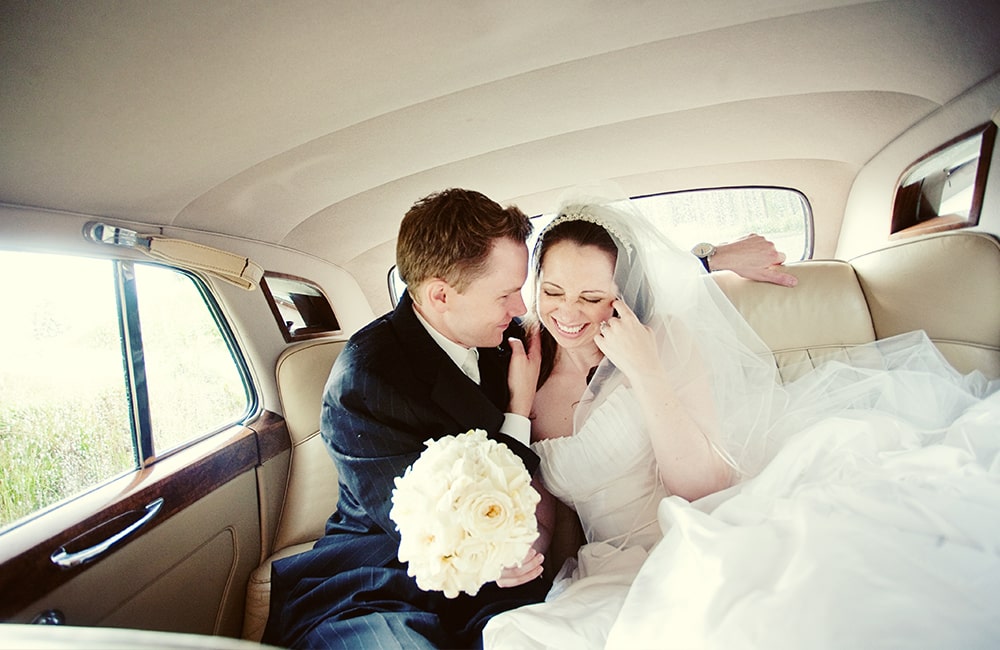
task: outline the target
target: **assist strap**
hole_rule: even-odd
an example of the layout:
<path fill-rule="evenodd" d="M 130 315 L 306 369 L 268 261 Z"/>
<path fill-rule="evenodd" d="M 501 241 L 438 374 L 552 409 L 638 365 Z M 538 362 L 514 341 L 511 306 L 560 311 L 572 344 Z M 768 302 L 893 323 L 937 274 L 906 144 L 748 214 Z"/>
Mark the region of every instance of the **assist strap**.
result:
<path fill-rule="evenodd" d="M 96 222 L 90 222 L 84 226 L 84 235 L 93 242 L 125 247 L 139 250 L 152 257 L 183 268 L 200 271 L 221 279 L 245 290 L 255 290 L 264 272 L 262 267 L 247 257 L 197 243 L 179 239 L 169 238 L 154 234 L 140 234 L 134 231 Z"/>

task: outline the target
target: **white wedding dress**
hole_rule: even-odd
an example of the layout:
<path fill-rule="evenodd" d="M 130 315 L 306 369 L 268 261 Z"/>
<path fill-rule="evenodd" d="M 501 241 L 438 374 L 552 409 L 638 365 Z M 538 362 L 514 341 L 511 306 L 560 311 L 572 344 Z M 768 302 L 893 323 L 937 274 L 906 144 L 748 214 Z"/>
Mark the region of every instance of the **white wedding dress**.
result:
<path fill-rule="evenodd" d="M 656 475 L 652 448 L 641 419 L 638 405 L 630 391 L 620 386 L 592 413 L 586 426 L 573 436 L 543 440 L 531 445 L 541 458 L 540 470 L 546 486 L 553 495 L 575 508 L 585 528 L 588 542 L 563 568 L 545 602 L 494 616 L 484 630 L 484 648 L 601 648 L 624 601 L 629 588 L 649 552 L 662 536 L 657 520 L 657 507 L 666 494 Z"/>
<path fill-rule="evenodd" d="M 751 479 L 694 503 L 663 494 L 639 411 L 627 389 L 617 387 L 573 436 L 536 443 L 543 478 L 553 493 L 576 508 L 589 540 L 545 602 L 501 614 L 492 619 L 484 631 L 485 648 L 867 648 L 1000 648 L 1000 618 L 993 603 L 1000 590 L 1000 392 L 979 375 L 959 377 L 920 332 L 856 350 L 858 367 L 830 364 L 787 387 L 788 407 L 770 429 L 773 451 L 765 468 Z"/>

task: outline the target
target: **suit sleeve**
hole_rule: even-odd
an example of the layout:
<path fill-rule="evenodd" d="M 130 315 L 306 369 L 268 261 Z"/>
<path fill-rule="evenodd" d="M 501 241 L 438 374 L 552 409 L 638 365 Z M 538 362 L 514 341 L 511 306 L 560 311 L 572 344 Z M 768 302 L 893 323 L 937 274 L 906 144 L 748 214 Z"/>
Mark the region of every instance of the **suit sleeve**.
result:
<path fill-rule="evenodd" d="M 341 494 L 338 505 L 341 522 L 358 528 L 356 532 L 369 532 L 375 527 L 398 538 L 394 524 L 388 516 L 395 477 L 402 475 L 407 467 L 414 462 L 425 448 L 422 442 L 429 436 L 405 424 L 411 411 L 408 399 L 398 391 L 395 384 L 385 382 L 357 367 L 338 369 L 336 364 L 324 397 L 321 421 L 321 431 L 328 449 L 338 467 Z"/>

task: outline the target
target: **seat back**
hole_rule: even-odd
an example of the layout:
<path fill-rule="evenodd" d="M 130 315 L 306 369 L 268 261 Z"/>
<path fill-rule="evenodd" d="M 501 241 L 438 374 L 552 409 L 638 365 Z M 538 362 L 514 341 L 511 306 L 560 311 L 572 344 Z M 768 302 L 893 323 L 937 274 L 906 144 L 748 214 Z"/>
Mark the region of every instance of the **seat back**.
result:
<path fill-rule="evenodd" d="M 810 260 L 787 265 L 787 271 L 799 279 L 798 285 L 791 289 L 772 284 L 751 281 L 729 272 L 712 273 L 714 279 L 772 352 L 782 380 L 791 381 L 823 361 L 832 358 L 846 359 L 852 347 L 875 340 L 875 332 L 865 298 L 853 268 L 846 261 Z"/>
<path fill-rule="evenodd" d="M 275 552 L 292 545 L 316 540 L 323 534 L 325 522 L 336 507 L 339 494 L 337 469 L 325 447 L 320 431 L 320 416 L 325 385 L 335 359 L 347 342 L 321 340 L 302 343 L 288 348 L 279 358 L 276 365 L 277 385 L 291 442 L 288 478 L 284 499 L 276 530 L 273 548 Z"/>
<path fill-rule="evenodd" d="M 1000 377 L 1000 241 L 985 233 L 961 231 L 938 234 L 904 241 L 899 244 L 852 259 L 851 264 L 856 270 L 869 307 L 877 338 L 883 338 L 919 328 L 924 330 L 951 364 L 963 374 L 978 369 L 990 378 Z"/>

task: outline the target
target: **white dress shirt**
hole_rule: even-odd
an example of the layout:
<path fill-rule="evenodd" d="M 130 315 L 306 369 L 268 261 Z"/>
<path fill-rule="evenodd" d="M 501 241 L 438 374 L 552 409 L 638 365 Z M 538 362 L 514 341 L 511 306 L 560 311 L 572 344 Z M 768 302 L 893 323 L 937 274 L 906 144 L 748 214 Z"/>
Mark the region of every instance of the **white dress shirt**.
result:
<path fill-rule="evenodd" d="M 449 339 L 439 332 L 425 320 L 418 310 L 414 309 L 416 317 L 431 337 L 462 372 L 478 385 L 480 384 L 480 374 L 478 364 L 478 350 L 474 348 L 468 348 Z M 530 420 L 526 417 L 518 414 L 507 412 L 504 417 L 504 422 L 500 428 L 500 432 L 510 436 L 526 445 L 530 445 Z"/>

